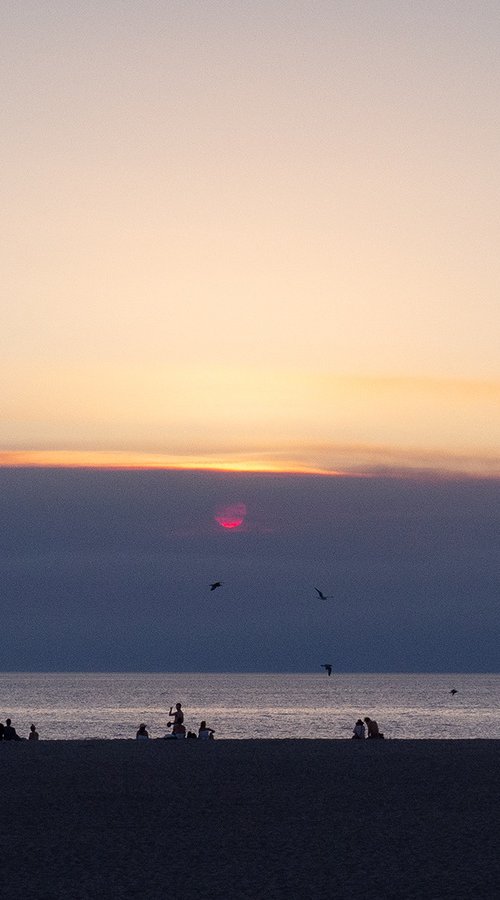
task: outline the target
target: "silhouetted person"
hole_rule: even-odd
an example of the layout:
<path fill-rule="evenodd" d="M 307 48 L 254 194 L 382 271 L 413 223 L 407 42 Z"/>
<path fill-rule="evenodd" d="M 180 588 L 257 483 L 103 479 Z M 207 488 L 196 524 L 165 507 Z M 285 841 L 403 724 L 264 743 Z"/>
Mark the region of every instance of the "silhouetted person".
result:
<path fill-rule="evenodd" d="M 10 718 L 7 718 L 3 736 L 4 740 L 13 740 L 18 741 L 23 740 L 17 733 L 14 727 L 12 726 Z"/>
<path fill-rule="evenodd" d="M 164 739 L 171 739 L 175 740 L 180 739 L 185 739 L 187 734 L 186 729 L 183 723 L 174 724 L 173 723 L 167 723 L 168 727 L 169 726 L 173 725 L 172 733 L 165 734 Z"/>
<path fill-rule="evenodd" d="M 204 719 L 200 724 L 198 734 L 199 739 L 204 740 L 214 739 L 213 738 L 215 731 L 207 726 Z"/>
<path fill-rule="evenodd" d="M 184 721 L 184 712 L 183 714 L 181 703 L 177 702 L 175 706 L 175 713 L 171 705 L 168 715 L 173 716 L 173 722 L 168 722 L 167 727 L 174 726 L 173 731 L 175 732 L 176 726 L 183 725 Z"/>
<path fill-rule="evenodd" d="M 186 730 L 184 724 L 184 714 L 182 710 L 182 706 L 180 702 L 175 704 L 175 712 L 171 706 L 168 714 L 173 717 L 173 721 L 167 723 L 167 728 L 172 727 L 172 732 L 171 737 L 181 738 L 186 736 Z"/>
<path fill-rule="evenodd" d="M 0 740 L 3 740 L 4 731 L 5 727 L 4 723 L 0 722 Z"/>
<path fill-rule="evenodd" d="M 136 733 L 136 740 L 145 740 L 149 739 L 149 734 L 144 723 L 141 723 L 137 732 Z"/>
<path fill-rule="evenodd" d="M 39 740 L 39 735 L 34 724 L 31 724 L 30 728 L 30 732 L 28 738 L 28 740 Z"/>
<path fill-rule="evenodd" d="M 186 728 L 182 722 L 178 724 L 174 724 L 172 731 L 172 736 L 177 739 L 185 739 L 187 733 Z"/>
<path fill-rule="evenodd" d="M 380 733 L 377 722 L 369 717 L 365 717 L 364 721 L 367 727 L 368 733 L 367 738 L 377 739 L 383 737 L 382 733 Z"/>
<path fill-rule="evenodd" d="M 353 730 L 353 739 L 365 739 L 365 726 L 362 720 L 358 719 L 355 726 Z"/>

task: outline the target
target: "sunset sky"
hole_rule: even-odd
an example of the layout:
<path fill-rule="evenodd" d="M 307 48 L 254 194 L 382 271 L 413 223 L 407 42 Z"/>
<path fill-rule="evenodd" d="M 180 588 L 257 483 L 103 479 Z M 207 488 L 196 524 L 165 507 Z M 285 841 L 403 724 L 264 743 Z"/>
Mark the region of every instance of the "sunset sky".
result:
<path fill-rule="evenodd" d="M 210 0 L 91 1 L 4 3 L 2 69 L 3 168 L 2 257 L 4 308 L 2 321 L 0 455 L 2 465 L 123 465 L 353 473 L 430 469 L 500 476 L 500 216 L 500 8 L 496 0 Z"/>
<path fill-rule="evenodd" d="M 8 0 L 2 6 L 2 236 L 3 314 L 0 332 L 0 611 L 3 623 L 0 670 L 313 671 L 328 657 L 337 671 L 500 671 L 498 642 L 500 495 L 500 4 L 495 0 L 131 0 Z M 334 600 L 318 604 L 317 586 Z"/>

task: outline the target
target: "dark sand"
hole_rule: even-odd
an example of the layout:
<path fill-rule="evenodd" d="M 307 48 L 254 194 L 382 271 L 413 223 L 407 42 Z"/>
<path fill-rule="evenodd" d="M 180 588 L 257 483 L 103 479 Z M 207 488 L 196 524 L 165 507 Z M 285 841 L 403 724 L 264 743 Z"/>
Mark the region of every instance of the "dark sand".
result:
<path fill-rule="evenodd" d="M 31 743 L 0 743 L 1 811 L 1 885 L 4 897 L 26 900 L 144 898 L 272 898 L 333 900 L 358 896 L 468 900 L 500 897 L 500 741 L 391 741 L 369 742 L 310 740 L 217 741 L 209 742 L 62 741 Z"/>

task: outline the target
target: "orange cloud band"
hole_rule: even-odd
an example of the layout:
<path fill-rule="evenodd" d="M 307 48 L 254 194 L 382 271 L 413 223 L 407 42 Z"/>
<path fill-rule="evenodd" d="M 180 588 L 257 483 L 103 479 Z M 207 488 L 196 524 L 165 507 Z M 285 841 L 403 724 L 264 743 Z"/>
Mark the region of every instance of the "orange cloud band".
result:
<path fill-rule="evenodd" d="M 0 467 L 50 467 L 73 468 L 191 470 L 335 476 L 370 477 L 378 475 L 400 476 L 406 474 L 466 475 L 476 477 L 500 478 L 500 458 L 497 454 L 451 453 L 440 450 L 363 445 L 323 445 L 291 447 L 273 451 L 242 453 L 218 453 L 202 455 L 184 455 L 116 450 L 83 451 L 77 450 L 9 450 L 0 453 Z"/>

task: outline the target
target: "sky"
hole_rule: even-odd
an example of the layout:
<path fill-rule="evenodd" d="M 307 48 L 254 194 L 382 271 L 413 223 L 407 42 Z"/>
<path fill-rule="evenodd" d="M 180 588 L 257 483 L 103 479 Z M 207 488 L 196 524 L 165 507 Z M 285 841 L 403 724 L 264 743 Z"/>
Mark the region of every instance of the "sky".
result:
<path fill-rule="evenodd" d="M 499 671 L 498 626 L 500 503 L 500 483 L 487 479 L 358 478 L 250 473 L 0 468 L 0 562 L 2 578 L 1 671 L 221 671 L 320 672 L 322 663 L 332 663 L 335 672 L 478 672 Z M 212 592 L 209 586 L 217 581 L 223 583 Z M 316 587 L 329 599 L 320 599 Z"/>
<path fill-rule="evenodd" d="M 182 572 L 200 562 L 200 584 L 220 576 L 227 560 L 245 605 L 254 597 L 252 575 L 263 556 L 270 585 L 278 578 L 283 541 L 304 564 L 302 593 L 318 575 L 337 585 L 334 536 L 339 540 L 334 491 L 352 491 L 361 514 L 352 581 L 370 587 L 369 533 L 395 499 L 394 524 L 417 506 L 418 542 L 401 544 L 393 592 L 420 601 L 419 580 L 411 561 L 426 543 L 425 514 L 434 491 L 444 505 L 441 526 L 454 535 L 461 521 L 472 545 L 458 542 L 489 624 L 499 586 L 484 588 L 481 569 L 498 564 L 498 549 L 489 541 L 486 563 L 473 536 L 483 531 L 472 490 L 484 499 L 492 529 L 500 475 L 500 259 L 500 52 L 500 9 L 496 0 L 145 0 L 7 2 L 3 6 L 1 70 L 3 311 L 0 335 L 0 461 L 7 519 L 20 517 L 14 543 L 0 544 L 13 642 L 3 668 L 25 666 L 83 668 L 84 611 L 91 599 L 82 572 L 115 567 L 104 542 L 80 559 L 69 536 L 88 533 L 90 508 L 113 529 L 116 521 L 96 491 L 100 483 L 118 520 L 142 521 L 152 502 L 147 485 L 170 506 L 192 509 L 211 491 L 207 548 L 192 523 L 164 549 L 177 574 L 166 607 L 180 603 Z M 398 652 L 341 656 L 346 668 L 458 667 L 460 654 L 414 653 L 426 640 L 415 623 Z M 162 654 L 147 655 L 149 630 L 134 618 L 126 581 L 113 582 L 127 621 L 137 622 L 140 638 L 136 654 L 128 631 L 109 665 L 162 668 Z M 224 653 L 204 656 L 193 637 L 191 611 L 186 621 L 186 653 L 168 668 L 224 667 L 236 634 L 229 628 Z M 256 666 L 314 666 L 291 624 L 281 656 L 262 653 Z M 445 566 L 439 552 L 439 600 L 451 614 L 459 591 L 454 570 Z M 113 619 L 106 614 L 88 665 L 105 667 Z M 382 578 L 374 592 L 381 618 L 376 635 L 398 630 L 399 614 L 387 612 Z M 231 530 L 212 518 L 225 503 L 250 512 Z M 487 627 L 479 641 L 474 665 L 497 667 Z M 315 497 L 318 512 L 304 537 L 294 522 Z M 148 588 L 164 567 L 156 560 L 138 595 L 148 610 Z M 39 631 L 15 620 L 16 603 L 42 624 Z M 272 635 L 292 613 L 281 593 Z M 355 607 L 364 592 L 347 586 L 347 557 L 340 581 Z M 135 555 L 132 526 L 120 549 L 128 563 Z M 63 567 L 53 584 L 47 573 L 47 553 Z M 35 527 L 43 495 L 49 533 Z M 252 653 L 239 642 L 242 668 L 254 668 Z M 90 604 L 107 603 L 103 579 Z M 394 572 L 389 544 L 380 564 Z M 153 550 L 141 544 L 141 573 Z M 272 509 L 273 531 L 258 530 Z M 256 623 L 252 647 L 263 643 Z"/>

